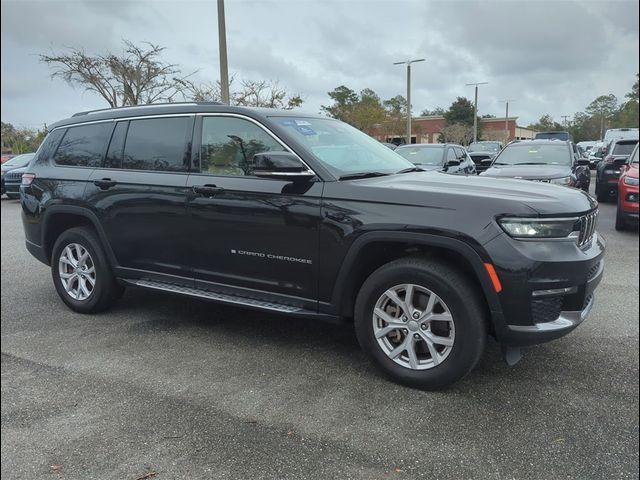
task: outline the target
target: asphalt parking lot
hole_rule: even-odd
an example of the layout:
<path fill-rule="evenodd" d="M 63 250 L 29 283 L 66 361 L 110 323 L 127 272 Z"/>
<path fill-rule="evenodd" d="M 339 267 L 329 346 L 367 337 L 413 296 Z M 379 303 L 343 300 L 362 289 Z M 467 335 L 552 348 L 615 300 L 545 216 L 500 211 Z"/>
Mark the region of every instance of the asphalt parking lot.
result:
<path fill-rule="evenodd" d="M 498 347 L 490 342 L 482 361 L 469 377 L 445 392 L 428 393 L 399 386 L 382 377 L 365 358 L 351 329 L 243 310 L 131 288 L 113 310 L 96 316 L 84 316 L 69 311 L 56 296 L 48 269 L 25 251 L 18 201 L 1 200 L 2 278 L 2 475 L 4 479 L 177 479 L 181 478 L 296 479 L 463 479 L 638 478 L 638 233 L 614 231 L 615 205 L 602 204 L 598 228 L 607 241 L 606 271 L 591 318 L 566 338 L 527 350 L 521 363 L 509 369 L 502 361 Z"/>

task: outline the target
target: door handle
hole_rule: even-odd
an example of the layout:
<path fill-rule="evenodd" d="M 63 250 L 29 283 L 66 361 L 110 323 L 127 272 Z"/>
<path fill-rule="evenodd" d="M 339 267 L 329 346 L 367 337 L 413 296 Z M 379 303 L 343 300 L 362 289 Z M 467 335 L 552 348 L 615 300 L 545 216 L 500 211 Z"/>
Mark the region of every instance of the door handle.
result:
<path fill-rule="evenodd" d="M 112 180 L 109 178 L 104 178 L 99 180 L 95 180 L 93 183 L 98 187 L 103 190 L 106 190 L 116 185 L 117 183 L 118 182 Z"/>
<path fill-rule="evenodd" d="M 207 184 L 205 185 L 197 185 L 192 187 L 194 192 L 199 195 L 207 197 L 211 197 L 218 193 L 224 191 L 224 188 L 211 184 Z"/>

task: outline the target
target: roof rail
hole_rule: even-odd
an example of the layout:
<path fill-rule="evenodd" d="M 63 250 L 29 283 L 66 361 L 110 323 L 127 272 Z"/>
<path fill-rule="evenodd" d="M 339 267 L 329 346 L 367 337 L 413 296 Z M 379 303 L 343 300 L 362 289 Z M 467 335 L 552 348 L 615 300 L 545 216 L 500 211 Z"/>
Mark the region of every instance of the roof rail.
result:
<path fill-rule="evenodd" d="M 161 103 L 149 104 L 137 105 L 118 107 L 99 109 L 93 110 L 88 111 L 78 112 L 72 115 L 72 117 L 76 117 L 86 115 L 95 114 L 107 111 L 117 110 L 119 111 L 131 109 L 142 108 L 164 107 L 168 106 L 189 105 L 223 105 L 225 104 L 220 102 L 214 101 L 199 101 L 197 102 L 175 102 Z"/>

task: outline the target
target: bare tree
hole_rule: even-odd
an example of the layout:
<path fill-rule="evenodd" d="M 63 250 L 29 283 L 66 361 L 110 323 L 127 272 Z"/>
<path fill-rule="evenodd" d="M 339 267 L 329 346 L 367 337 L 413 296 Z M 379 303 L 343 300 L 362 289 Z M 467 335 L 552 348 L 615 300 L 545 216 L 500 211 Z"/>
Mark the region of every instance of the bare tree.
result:
<path fill-rule="evenodd" d="M 83 87 L 100 95 L 112 107 L 146 104 L 165 101 L 170 102 L 183 91 L 183 82 L 187 77 L 176 77 L 180 72 L 176 65 L 165 63 L 160 57 L 165 48 L 145 41 L 142 47 L 134 45 L 131 41 L 124 40 L 123 54 L 108 53 L 94 56 L 89 55 L 82 49 L 72 48 L 65 54 L 40 55 L 40 60 L 53 68 L 52 78 L 61 78 L 70 84 Z"/>

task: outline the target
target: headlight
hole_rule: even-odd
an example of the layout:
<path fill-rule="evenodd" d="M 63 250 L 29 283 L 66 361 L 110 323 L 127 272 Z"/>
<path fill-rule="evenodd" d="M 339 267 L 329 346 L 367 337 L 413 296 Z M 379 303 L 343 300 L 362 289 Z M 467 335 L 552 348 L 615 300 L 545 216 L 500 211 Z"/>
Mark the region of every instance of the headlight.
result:
<path fill-rule="evenodd" d="M 625 184 L 633 186 L 638 186 L 639 184 L 639 180 L 640 179 L 627 176 L 625 176 L 623 180 Z"/>
<path fill-rule="evenodd" d="M 497 220 L 506 233 L 515 238 L 569 238 L 573 232 L 579 232 L 579 219 L 575 218 L 559 219 L 553 219 L 511 218 L 505 217 Z"/>
<path fill-rule="evenodd" d="M 573 184 L 573 180 L 571 176 L 569 176 L 565 177 L 552 179 L 549 181 L 554 184 L 567 185 L 571 185 Z"/>

